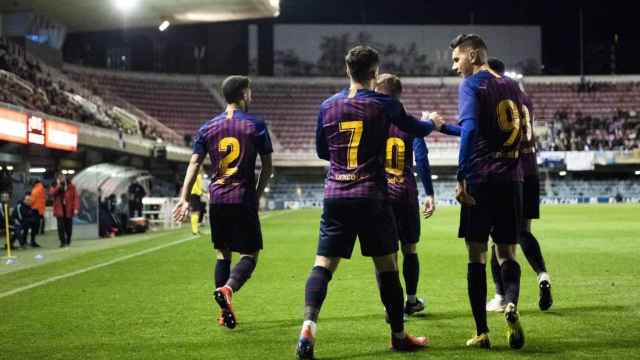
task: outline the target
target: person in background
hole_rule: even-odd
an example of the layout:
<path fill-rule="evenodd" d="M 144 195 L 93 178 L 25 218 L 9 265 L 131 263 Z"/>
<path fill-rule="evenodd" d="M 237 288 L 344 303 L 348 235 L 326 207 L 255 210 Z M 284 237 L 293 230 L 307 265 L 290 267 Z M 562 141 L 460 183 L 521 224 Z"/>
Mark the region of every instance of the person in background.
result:
<path fill-rule="evenodd" d="M 38 248 L 35 238 L 38 233 L 44 234 L 44 218 L 46 199 L 46 192 L 42 181 L 38 180 L 34 180 L 33 185 L 31 192 L 32 208 L 37 211 L 37 217 L 34 222 L 31 231 L 31 245 Z"/>
<path fill-rule="evenodd" d="M 56 181 L 50 189 L 49 194 L 53 199 L 53 213 L 57 220 L 58 234 L 61 248 L 70 246 L 72 234 L 72 218 L 78 214 L 80 203 L 78 194 L 74 185 L 68 181 L 65 175 L 59 173 L 56 178 Z"/>
<path fill-rule="evenodd" d="M 194 184 L 191 190 L 190 197 L 191 222 L 192 232 L 193 235 L 200 235 L 199 227 L 203 213 L 204 205 L 201 198 L 203 194 L 203 172 L 201 167 L 199 171 Z"/>
<path fill-rule="evenodd" d="M 142 202 L 143 198 L 147 195 L 143 187 L 135 180 L 128 188 L 129 200 L 129 217 L 141 217 L 142 215 L 143 206 Z"/>
<path fill-rule="evenodd" d="M 126 233 L 127 229 L 127 225 L 129 220 L 129 202 L 128 195 L 124 192 L 121 196 L 120 201 L 117 205 L 117 214 L 119 218 L 120 228 L 120 233 L 122 234 Z"/>
<path fill-rule="evenodd" d="M 33 228 L 33 224 L 36 220 L 37 214 L 31 206 L 32 205 L 32 201 L 30 193 L 26 193 L 23 199 L 19 202 L 16 205 L 11 213 L 11 220 L 14 226 L 15 240 L 18 240 L 20 247 L 25 249 L 27 245 L 28 230 Z M 38 245 L 32 242 L 32 246 L 39 247 Z"/>

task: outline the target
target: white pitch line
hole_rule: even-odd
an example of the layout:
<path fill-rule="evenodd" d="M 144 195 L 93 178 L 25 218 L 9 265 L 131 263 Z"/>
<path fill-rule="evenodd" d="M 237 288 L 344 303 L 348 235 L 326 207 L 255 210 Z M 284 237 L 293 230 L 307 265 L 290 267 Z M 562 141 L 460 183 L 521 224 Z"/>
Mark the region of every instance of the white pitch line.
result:
<path fill-rule="evenodd" d="M 140 251 L 88 267 L 64 274 L 51 277 L 34 283 L 1 293 L 0 294 L 0 299 L 6 297 L 22 292 L 38 287 L 60 280 L 84 273 L 104 267 L 120 262 L 172 246 L 176 245 L 198 238 L 197 236 L 191 236 L 176 241 Z"/>

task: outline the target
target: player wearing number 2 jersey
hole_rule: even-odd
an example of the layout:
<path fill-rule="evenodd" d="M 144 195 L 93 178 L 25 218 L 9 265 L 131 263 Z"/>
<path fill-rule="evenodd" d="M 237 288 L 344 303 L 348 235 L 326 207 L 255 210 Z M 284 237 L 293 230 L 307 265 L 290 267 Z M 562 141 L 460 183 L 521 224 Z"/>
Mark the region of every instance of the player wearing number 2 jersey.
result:
<path fill-rule="evenodd" d="M 384 167 L 385 149 L 391 123 L 403 130 L 421 138 L 433 130 L 434 124 L 430 121 L 420 121 L 407 115 L 402 105 L 395 99 L 373 91 L 378 73 L 379 59 L 377 51 L 365 46 L 357 46 L 349 51 L 346 57 L 347 72 L 351 80 L 350 87 L 336 94 L 323 102 L 318 116 L 316 142 L 318 156 L 330 162 L 329 169 L 325 182 L 325 197 L 315 264 L 307 280 L 305 291 L 305 314 L 296 353 L 298 359 L 313 359 L 317 317 L 327 293 L 328 284 L 341 258 L 350 258 L 357 236 L 363 256 L 372 256 L 379 278 L 380 297 L 390 317 L 392 349 L 402 351 L 411 350 L 425 346 L 427 338 L 410 336 L 404 330 L 403 316 L 404 306 L 404 296 L 395 259 L 398 246 L 393 214 L 387 196 L 387 183 Z"/>
<path fill-rule="evenodd" d="M 520 324 L 517 308 L 520 284 L 520 267 L 515 258 L 515 248 L 518 241 L 520 224 L 522 216 L 522 170 L 519 162 L 520 148 L 524 118 L 522 93 L 516 83 L 492 71 L 487 64 L 487 47 L 479 36 L 471 34 L 461 34 L 451 42 L 453 69 L 464 78 L 459 87 L 459 122 L 461 130 L 461 140 L 459 157 L 457 199 L 462 203 L 460 221 L 459 236 L 465 239 L 468 251 L 468 295 L 476 326 L 476 335 L 467 342 L 467 346 L 490 347 L 486 314 L 486 256 L 489 234 L 496 245 L 506 304 L 505 314 L 509 346 L 517 349 L 524 346 L 524 333 Z"/>
<path fill-rule="evenodd" d="M 185 179 L 183 194 L 192 187 L 197 171 L 208 154 L 213 168 L 209 189 L 210 197 L 210 216 L 212 241 L 217 252 L 215 275 L 216 289 L 213 296 L 221 308 L 219 324 L 231 328 L 236 327 L 236 318 L 231 303 L 232 294 L 238 291 L 250 277 L 256 265 L 258 252 L 262 249 L 262 238 L 258 213 L 258 201 L 263 192 L 271 173 L 271 159 L 272 147 L 266 124 L 254 116 L 247 113 L 247 108 L 252 99 L 249 78 L 242 76 L 231 76 L 223 81 L 222 92 L 228 104 L 224 112 L 209 120 L 199 129 L 194 141 L 192 158 Z M 258 154 L 260 155 L 262 167 L 257 186 L 255 182 L 255 167 Z M 231 252 L 240 252 L 240 260 L 231 271 Z M 174 216 L 179 219 L 182 214 L 183 199 L 174 210 Z"/>

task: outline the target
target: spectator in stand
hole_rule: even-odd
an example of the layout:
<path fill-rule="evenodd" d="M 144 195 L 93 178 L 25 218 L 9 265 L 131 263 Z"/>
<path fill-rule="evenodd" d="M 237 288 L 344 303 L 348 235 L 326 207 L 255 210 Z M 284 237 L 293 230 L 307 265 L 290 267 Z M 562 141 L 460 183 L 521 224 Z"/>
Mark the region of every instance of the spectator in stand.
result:
<path fill-rule="evenodd" d="M 37 218 L 34 222 L 34 227 L 31 234 L 31 242 L 35 244 L 35 237 L 37 233 L 44 234 L 45 220 L 44 215 L 45 211 L 46 199 L 46 192 L 42 181 L 38 180 L 34 180 L 31 192 L 32 206 L 37 212 L 38 214 Z"/>
<path fill-rule="evenodd" d="M 58 234 L 61 248 L 70 246 L 72 235 L 73 219 L 78 213 L 80 202 L 75 186 L 68 180 L 64 174 L 59 173 L 56 178 L 56 182 L 49 191 L 49 195 L 53 198 L 53 213 L 57 220 Z"/>
<path fill-rule="evenodd" d="M 142 217 L 143 204 L 142 203 L 143 198 L 146 196 L 146 192 L 142 186 L 135 180 L 128 188 L 129 204 L 129 217 Z"/>

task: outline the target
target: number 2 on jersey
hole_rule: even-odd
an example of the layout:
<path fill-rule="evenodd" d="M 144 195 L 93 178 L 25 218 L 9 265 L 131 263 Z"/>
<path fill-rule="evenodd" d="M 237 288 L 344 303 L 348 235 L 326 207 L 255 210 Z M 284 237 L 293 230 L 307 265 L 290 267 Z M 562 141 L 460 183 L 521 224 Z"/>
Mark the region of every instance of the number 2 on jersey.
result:
<path fill-rule="evenodd" d="M 220 174 L 225 177 L 230 176 L 234 174 L 238 171 L 238 167 L 229 167 L 231 163 L 238 159 L 240 152 L 240 144 L 238 139 L 234 137 L 226 137 L 221 139 L 218 145 L 218 151 L 222 153 L 229 151 L 219 163 Z"/>
<path fill-rule="evenodd" d="M 348 147 L 347 160 L 347 169 L 351 170 L 357 168 L 358 164 L 358 148 L 362 136 L 363 128 L 363 120 L 354 120 L 350 121 L 341 121 L 339 124 L 339 132 L 350 132 L 350 138 Z"/>

